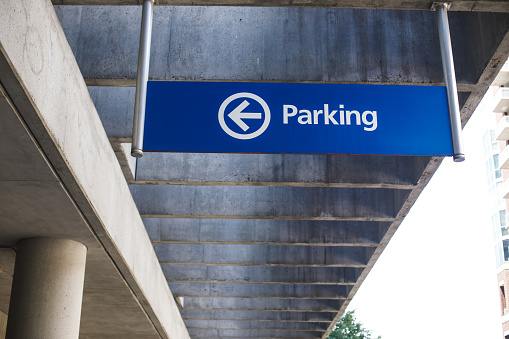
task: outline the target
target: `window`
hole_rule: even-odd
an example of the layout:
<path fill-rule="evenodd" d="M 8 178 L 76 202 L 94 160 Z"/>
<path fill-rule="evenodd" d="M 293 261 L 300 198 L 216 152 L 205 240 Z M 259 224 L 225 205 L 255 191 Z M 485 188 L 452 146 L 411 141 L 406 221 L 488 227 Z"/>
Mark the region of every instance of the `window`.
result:
<path fill-rule="evenodd" d="M 508 314 L 507 313 L 506 302 L 505 289 L 503 284 L 503 282 L 501 286 L 500 284 L 500 295 L 501 301 L 502 315 Z"/>
<path fill-rule="evenodd" d="M 509 240 L 503 240 L 503 249 L 504 257 L 504 261 L 509 261 Z"/>

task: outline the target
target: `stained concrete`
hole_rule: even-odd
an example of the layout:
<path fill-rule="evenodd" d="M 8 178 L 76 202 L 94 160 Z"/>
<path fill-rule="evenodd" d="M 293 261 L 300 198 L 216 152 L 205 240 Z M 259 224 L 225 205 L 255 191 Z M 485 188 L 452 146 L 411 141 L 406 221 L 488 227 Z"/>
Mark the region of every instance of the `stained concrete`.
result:
<path fill-rule="evenodd" d="M 300 299 L 268 299 L 246 298 L 216 298 L 194 297 L 189 297 L 185 299 L 186 305 L 186 309 L 205 310 L 260 310 L 306 312 L 326 312 L 337 313 L 344 301 L 342 300 L 324 300 L 320 299 L 316 300 Z"/>
<path fill-rule="evenodd" d="M 376 249 L 369 247 L 310 246 L 281 246 L 259 245 L 213 245 L 207 244 L 201 245 L 189 244 L 154 244 L 154 248 L 161 264 L 186 264 L 207 265 L 272 266 L 319 267 L 365 267 Z"/>
<path fill-rule="evenodd" d="M 398 191 L 386 189 L 316 188 L 273 187 L 223 186 L 132 185 L 130 188 L 142 216 L 147 217 L 181 217 L 186 216 L 207 218 L 207 216 L 218 218 L 267 218 L 301 220 L 363 220 L 390 221 L 394 218 L 404 202 L 410 191 Z"/>
<path fill-rule="evenodd" d="M 208 219 L 162 218 L 145 218 L 144 222 L 152 243 L 206 243 L 241 244 L 306 245 L 369 246 L 377 246 L 390 226 L 390 222 L 357 221 L 291 220 L 256 219 Z"/>
<path fill-rule="evenodd" d="M 190 335 L 194 337 L 201 337 L 203 336 L 219 338 L 239 337 L 250 338 L 257 337 L 266 338 L 320 338 L 323 336 L 323 332 L 313 331 L 295 331 L 273 330 L 245 330 L 223 329 L 216 329 L 212 330 L 208 329 L 189 329 Z"/>
<path fill-rule="evenodd" d="M 411 189 L 415 186 L 430 157 L 411 157 L 324 155 L 264 154 L 215 154 L 163 153 L 148 153 L 138 161 L 137 183 L 172 184 L 243 185 L 321 187 L 357 187 L 380 188 Z M 169 170 L 160 171 L 161 166 Z M 374 167 L 378 171 L 369 171 Z"/>
<path fill-rule="evenodd" d="M 343 267 L 326 268 L 318 267 L 291 267 L 251 266 L 226 266 L 228 265 L 214 266 L 181 265 L 163 265 L 163 271 L 169 282 L 223 283 L 236 283 L 241 284 L 250 283 L 273 284 L 306 284 L 329 285 L 354 285 L 364 269 L 363 268 Z"/>
<path fill-rule="evenodd" d="M 334 314 L 329 312 L 305 312 L 283 311 L 279 312 L 269 311 L 257 311 L 249 310 L 243 311 L 233 310 L 182 310 L 181 312 L 182 316 L 186 321 L 190 319 L 195 320 L 234 320 L 247 321 L 251 320 L 265 323 L 267 321 L 289 323 L 290 327 L 300 322 L 321 322 L 329 324 L 334 319 Z"/>
<path fill-rule="evenodd" d="M 247 321 L 232 321 L 198 320 L 185 320 L 186 326 L 190 329 L 205 329 L 209 328 L 226 329 L 257 329 L 259 325 L 259 322 Z M 321 331 L 325 332 L 327 325 L 323 323 L 315 322 L 297 322 L 292 325 L 292 329 L 300 331 Z M 268 321 L 263 323 L 264 329 L 271 330 L 283 330 L 286 328 L 286 324 L 281 322 L 270 322 Z"/>
<path fill-rule="evenodd" d="M 346 299 L 351 289 L 351 286 L 339 285 L 329 285 L 325 286 L 298 284 L 284 284 L 280 285 L 276 284 L 229 284 L 225 283 L 213 284 L 179 283 L 170 283 L 169 285 L 173 293 L 182 297 L 218 297 L 226 295 L 233 297 L 251 298 L 312 299 Z"/>
<path fill-rule="evenodd" d="M 340 0 L 331 1 L 317 0 L 312 1 L 308 0 L 276 0 L 249 0 L 237 1 L 221 0 L 201 2 L 202 1 L 176 0 L 157 0 L 155 5 L 170 5 L 174 6 L 181 5 L 194 6 L 198 5 L 217 6 L 233 5 L 236 6 L 283 6 L 324 7 L 359 8 L 386 9 L 421 10 L 430 10 L 431 5 L 429 1 L 419 0 Z M 509 6 L 504 0 L 451 0 L 452 5 L 450 11 L 476 11 L 499 12 L 509 12 Z M 139 0 L 52 0 L 53 4 L 59 5 L 139 5 Z"/>
<path fill-rule="evenodd" d="M 152 39 L 159 42 L 152 45 L 149 80 L 178 79 L 190 80 L 295 81 L 377 83 L 443 83 L 435 14 L 430 11 L 401 11 L 358 9 L 297 8 L 223 7 L 163 7 L 155 7 Z M 67 31 L 78 24 L 80 28 L 68 31 L 67 37 L 84 77 L 90 80 L 90 84 L 111 83 L 111 79 L 119 79 L 118 84 L 125 84 L 126 79 L 135 79 L 139 30 L 141 12 L 137 6 L 87 6 L 83 7 L 63 6 L 57 8 L 57 12 Z M 482 17 L 505 30 L 509 24 L 505 13 L 450 13 L 451 30 L 458 83 L 473 84 L 482 67 L 479 63 L 473 63 L 473 56 L 478 47 L 474 38 L 464 30 L 474 18 Z M 107 24 L 114 18 L 115 25 Z"/>

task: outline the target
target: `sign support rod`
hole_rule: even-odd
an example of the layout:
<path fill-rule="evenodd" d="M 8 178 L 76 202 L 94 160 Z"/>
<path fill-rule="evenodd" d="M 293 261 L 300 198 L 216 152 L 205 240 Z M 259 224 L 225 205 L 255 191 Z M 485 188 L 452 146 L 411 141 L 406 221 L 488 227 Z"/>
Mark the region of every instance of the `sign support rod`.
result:
<path fill-rule="evenodd" d="M 151 39 L 153 15 L 153 10 L 154 0 L 145 0 L 143 4 L 140 38 L 136 87 L 132 142 L 131 156 L 138 158 L 143 156 L 143 144 L 144 132 L 145 114 L 147 87 L 149 68 Z"/>
<path fill-rule="evenodd" d="M 450 7 L 451 3 L 445 2 L 434 2 L 431 9 L 437 11 L 437 18 L 440 44 L 444 78 L 447 92 L 451 129 L 453 149 L 453 158 L 455 162 L 461 162 L 465 160 L 462 136 L 460 111 L 457 92 L 457 87 L 452 49 L 447 11 Z"/>

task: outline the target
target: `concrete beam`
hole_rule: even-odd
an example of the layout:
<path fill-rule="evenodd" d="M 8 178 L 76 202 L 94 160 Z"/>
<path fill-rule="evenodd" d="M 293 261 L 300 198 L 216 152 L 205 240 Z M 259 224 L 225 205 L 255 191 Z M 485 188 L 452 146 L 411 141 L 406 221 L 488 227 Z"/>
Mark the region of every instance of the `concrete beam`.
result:
<path fill-rule="evenodd" d="M 205 245 L 183 244 L 154 244 L 154 248 L 161 264 L 165 265 L 186 264 L 204 265 L 259 266 L 297 266 L 320 267 L 364 267 L 373 253 L 375 249 L 370 247 L 366 247 L 290 246 L 252 245 Z"/>
<path fill-rule="evenodd" d="M 358 278 L 362 272 L 363 268 L 341 267 L 281 267 L 245 266 L 210 266 L 188 265 L 162 265 L 163 271 L 166 277 L 169 282 L 190 282 L 213 283 L 235 283 L 242 284 L 249 283 L 272 284 L 308 284 L 331 285 L 354 285 Z"/>
<path fill-rule="evenodd" d="M 302 299 L 268 299 L 246 298 L 214 298 L 192 297 L 185 298 L 185 305 L 184 309 L 189 310 L 242 310 L 275 311 L 311 312 L 326 312 L 337 313 L 344 301 L 342 300 L 328 300 L 320 299 L 316 300 Z"/>
<path fill-rule="evenodd" d="M 205 320 L 185 320 L 185 323 L 188 329 L 232 329 L 247 330 L 251 329 L 278 330 L 287 330 L 290 325 L 285 322 L 257 321 L 235 321 L 227 320 L 229 321 Z M 291 324 L 291 329 L 294 331 L 320 331 L 325 332 L 327 325 L 323 323 L 315 322 L 296 322 Z"/>
<path fill-rule="evenodd" d="M 298 284 L 294 285 L 288 284 L 228 284 L 224 283 L 218 284 L 190 283 L 168 283 L 173 294 L 182 297 L 224 297 L 233 298 L 237 297 L 242 298 L 268 298 L 291 299 L 346 299 L 351 289 L 351 286 L 339 285 L 312 285 Z"/>
<path fill-rule="evenodd" d="M 391 222 L 344 221 L 271 220 L 267 219 L 197 219 L 165 218 L 145 218 L 144 223 L 152 243 L 190 243 L 213 244 L 217 243 L 228 244 L 261 244 L 284 245 L 307 245 L 366 246 L 376 246 L 383 237 Z"/>
<path fill-rule="evenodd" d="M 350 8 L 392 9 L 413 10 L 423 10 L 425 11 L 430 9 L 430 2 L 423 0 L 393 0 L 389 1 L 381 0 L 338 0 L 334 1 L 320 0 L 309 1 L 309 0 L 292 1 L 288 0 L 247 0 L 237 1 L 229 0 L 201 1 L 179 0 L 158 0 L 155 5 L 168 6 L 177 6 L 181 5 L 190 6 L 202 5 L 211 6 L 275 6 L 282 7 L 286 6 L 299 7 L 327 7 Z M 509 7 L 506 2 L 498 0 L 451 0 L 451 11 L 476 11 L 499 12 L 509 12 Z M 139 5 L 139 0 L 52 0 L 53 5 Z"/>
<path fill-rule="evenodd" d="M 223 329 L 189 329 L 190 337 L 197 338 L 205 337 L 218 338 L 236 338 L 234 337 L 243 338 L 321 338 L 324 332 L 312 331 L 296 331 L 288 330 L 290 331 L 278 330 L 245 330 Z"/>
<path fill-rule="evenodd" d="M 412 157 L 327 155 L 263 154 L 200 154 L 178 153 L 146 153 L 138 162 L 136 183 L 159 184 L 232 185 L 331 187 L 356 187 L 379 188 L 412 189 L 415 185 L 430 157 Z M 161 171 L 159 166 L 164 166 L 169 170 Z M 372 168 L 378 169 L 373 172 Z"/>
<path fill-rule="evenodd" d="M 272 337 L 252 337 L 250 338 L 263 339 L 272 339 L 277 338 L 275 339 L 280 339 L 282 338 Z M 194 337 L 192 338 L 207 339 L 216 339 L 219 337 Z M 248 339 L 245 337 L 227 337 L 227 339 Z M 316 338 L 320 338 L 322 337 L 318 337 Z M 314 338 L 309 338 L 312 339 Z"/>
<path fill-rule="evenodd" d="M 90 278 L 88 288 L 86 280 L 83 304 L 86 308 L 87 289 L 95 297 L 104 293 L 102 287 L 121 285 L 117 295 L 115 290 L 111 295 L 118 296 L 124 306 L 134 311 L 123 314 L 123 307 L 117 307 L 101 325 L 87 323 L 87 310 L 83 310 L 82 325 L 90 335 L 106 337 L 113 319 L 117 321 L 133 317 L 147 338 L 159 337 L 166 338 L 189 338 L 187 331 L 172 297 L 140 217 L 132 200 L 129 190 L 103 128 L 66 38 L 51 3 L 43 0 L 8 0 L 0 2 L 0 83 L 11 103 L 6 111 L 2 105 L 1 116 L 13 115 L 24 129 L 25 139 L 22 144 L 4 145 L 3 149 L 9 150 L 28 145 L 27 140 L 31 140 L 32 144 L 22 149 L 40 158 L 34 164 L 44 163 L 53 178 L 39 185 L 38 205 L 29 205 L 25 199 L 19 199 L 17 208 L 11 209 L 1 205 L 0 216 L 16 226 L 12 228 L 0 221 L 1 242 L 20 240 L 24 232 L 31 232 L 31 236 L 47 236 L 48 230 L 42 225 L 64 219 L 50 232 L 54 238 L 66 236 L 88 246 L 88 255 L 95 265 L 86 270 Z M 28 186 L 37 187 L 40 182 L 24 180 L 19 176 L 10 183 L 20 194 L 25 189 L 35 199 Z M 52 184 L 65 199 L 55 202 L 51 191 L 44 192 L 43 188 Z M 128 339 L 121 325 L 115 324 L 116 335 Z M 101 312 L 111 309 L 111 299 L 103 299 Z M 39 226 L 28 230 L 26 220 L 41 212 L 31 225 Z M 9 195 L 6 190 L 0 190 L 2 199 Z M 19 157 L 19 161 L 28 161 L 31 157 Z"/>
<path fill-rule="evenodd" d="M 399 11 L 362 9 L 226 7 L 157 7 L 154 12 L 153 40 L 159 42 L 152 46 L 149 78 L 156 80 L 174 80 L 293 81 L 360 83 L 428 84 L 441 84 L 443 79 L 438 36 L 429 32 L 436 32 L 436 18 L 432 11 Z M 134 85 L 136 70 L 141 11 L 138 6 L 126 7 L 96 6 L 77 7 L 57 5 L 56 9 L 80 68 L 89 84 Z M 480 28 L 470 21 L 479 17 L 503 30 L 509 26 L 506 13 L 451 12 L 449 17 L 458 83 L 475 84 L 488 59 L 473 64 L 474 55 L 482 48 L 474 44 L 473 32 Z M 499 44 L 489 42 L 488 51 Z M 214 32 L 214 39 L 209 39 L 210 32 Z"/>
<path fill-rule="evenodd" d="M 226 320 L 249 321 L 258 321 L 262 323 L 269 322 L 274 322 L 293 323 L 291 324 L 302 322 L 320 322 L 328 325 L 334 318 L 334 314 L 327 312 L 303 312 L 273 311 L 249 311 L 227 310 L 188 310 L 184 309 L 180 311 L 182 316 L 185 321 L 194 320 Z"/>
<path fill-rule="evenodd" d="M 189 186 L 131 185 L 130 189 L 139 211 L 143 217 L 203 218 L 268 219 L 299 220 L 345 220 L 390 221 L 394 218 L 411 191 L 402 190 L 354 188 L 253 187 L 247 186 Z"/>

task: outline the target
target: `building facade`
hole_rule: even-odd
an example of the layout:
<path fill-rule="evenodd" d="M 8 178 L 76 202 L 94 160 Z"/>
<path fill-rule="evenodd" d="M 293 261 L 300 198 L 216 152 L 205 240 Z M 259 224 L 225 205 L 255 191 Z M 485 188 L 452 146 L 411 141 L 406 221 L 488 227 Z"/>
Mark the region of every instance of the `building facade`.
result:
<path fill-rule="evenodd" d="M 506 62 L 499 74 L 481 102 L 478 108 L 482 113 L 487 115 L 488 127 L 483 137 L 483 142 L 485 158 L 485 164 L 489 194 L 489 210 L 493 235 L 497 277 L 500 297 L 500 310 L 503 333 L 504 338 L 509 338 L 509 305 L 506 292 L 509 287 L 509 231 L 507 227 L 508 218 L 507 213 L 508 208 L 509 168 L 509 136 L 506 130 L 507 125 L 508 97 L 506 86 L 509 86 L 509 63 Z"/>

